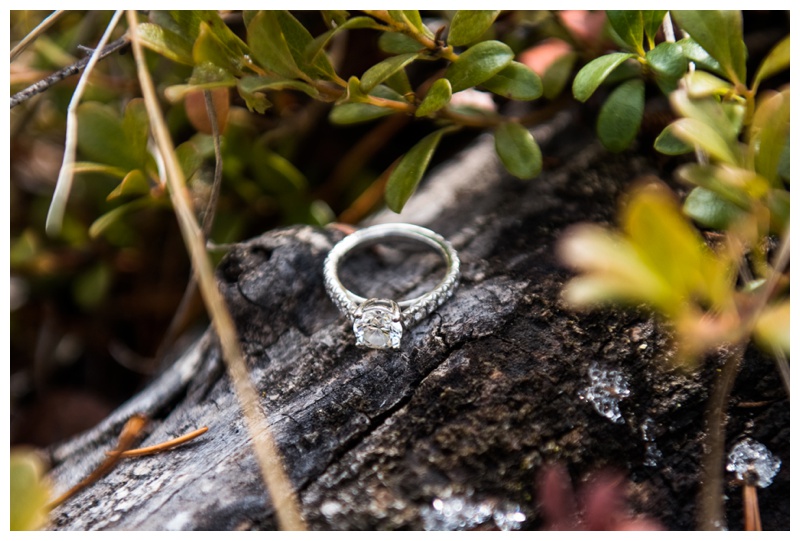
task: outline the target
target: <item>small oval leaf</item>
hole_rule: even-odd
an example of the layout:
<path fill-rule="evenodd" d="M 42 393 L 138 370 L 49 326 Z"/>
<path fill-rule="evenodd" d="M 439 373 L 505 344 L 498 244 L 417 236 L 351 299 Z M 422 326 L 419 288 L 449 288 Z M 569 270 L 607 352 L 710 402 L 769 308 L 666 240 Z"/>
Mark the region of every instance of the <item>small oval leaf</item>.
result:
<path fill-rule="evenodd" d="M 528 129 L 516 122 L 507 122 L 500 125 L 495 131 L 495 149 L 502 163 L 511 174 L 521 179 L 529 179 L 538 175 L 542 168 L 542 152 Z"/>
<path fill-rule="evenodd" d="M 387 182 L 385 197 L 388 208 L 397 213 L 401 212 L 404 206 L 416 189 L 426 170 L 443 134 L 453 128 L 445 128 L 436 131 L 423 138 L 410 149 L 399 161 L 391 173 Z"/>
<path fill-rule="evenodd" d="M 419 53 L 407 53 L 390 57 L 369 68 L 363 75 L 361 79 L 361 92 L 368 93 L 375 87 L 415 60 L 419 57 Z"/>
<path fill-rule="evenodd" d="M 674 135 L 671 125 L 668 125 L 655 140 L 654 147 L 660 153 L 668 155 L 679 155 L 688 153 L 693 151 L 694 149 L 693 145 L 686 143 Z"/>
<path fill-rule="evenodd" d="M 720 63 L 726 75 L 731 81 L 744 83 L 746 74 L 746 59 L 747 53 L 742 34 L 742 16 L 740 11 L 734 10 L 676 10 L 671 12 L 680 27 L 685 31 L 705 50 Z"/>
<path fill-rule="evenodd" d="M 628 148 L 635 137 L 641 124 L 644 107 L 644 82 L 640 79 L 633 79 L 622 84 L 613 91 L 603 105 L 598 116 L 597 129 L 598 136 L 605 147 L 613 152 L 619 152 Z"/>
<path fill-rule="evenodd" d="M 722 162 L 734 165 L 738 165 L 738 159 L 728 144 L 716 130 L 707 124 L 692 118 L 683 118 L 676 121 L 671 125 L 673 134 L 685 142 L 696 146 L 702 149 L 712 157 Z"/>
<path fill-rule="evenodd" d="M 786 36 L 783 40 L 776 45 L 762 62 L 757 71 L 753 84 L 754 89 L 757 88 L 761 81 L 788 68 L 790 63 L 790 36 Z"/>
<path fill-rule="evenodd" d="M 643 44 L 644 26 L 642 12 L 638 10 L 606 10 L 607 18 L 612 27 L 623 41 L 634 51 L 641 55 L 644 54 Z"/>
<path fill-rule="evenodd" d="M 150 189 L 150 183 L 145 174 L 139 168 L 131 171 L 126 175 L 118 186 L 107 196 L 107 200 L 126 195 L 141 195 L 149 193 Z"/>
<path fill-rule="evenodd" d="M 711 191 L 701 187 L 696 187 L 689 194 L 684 203 L 683 209 L 685 214 L 702 226 L 719 230 L 726 230 L 732 223 L 747 215 L 741 208 Z"/>
<path fill-rule="evenodd" d="M 523 101 L 533 100 L 538 98 L 542 95 L 543 89 L 542 82 L 537 74 L 532 70 L 523 64 L 513 60 L 509 65 L 504 68 L 496 75 L 482 84 L 483 87 L 498 95 L 508 98 Z"/>
<path fill-rule="evenodd" d="M 390 54 L 396 54 L 411 53 L 421 51 L 423 48 L 419 42 L 404 34 L 396 32 L 383 32 L 378 39 L 378 45 L 381 50 Z"/>
<path fill-rule="evenodd" d="M 427 94 L 415 112 L 415 116 L 419 117 L 429 115 L 439 110 L 448 104 L 452 96 L 452 89 L 449 79 L 442 78 L 435 81 L 431 86 Z"/>
<path fill-rule="evenodd" d="M 513 51 L 505 44 L 498 41 L 491 40 L 478 43 L 466 51 L 446 69 L 445 77 L 450 80 L 453 92 L 458 92 L 480 84 L 497 74 L 513 60 Z"/>
<path fill-rule="evenodd" d="M 621 64 L 636 55 L 628 53 L 612 53 L 592 60 L 579 71 L 574 80 L 572 89 L 574 97 L 582 102 L 586 101 L 606 78 L 610 74 Z"/>
<path fill-rule="evenodd" d="M 275 11 L 266 10 L 258 13 L 252 20 L 247 28 L 247 42 L 255 59 L 264 67 L 280 75 L 290 78 L 297 77 L 301 73 L 293 57 L 286 39 L 281 28 Z"/>
<path fill-rule="evenodd" d="M 451 24 L 447 40 L 449 45 L 458 46 L 463 46 L 468 45 L 476 41 L 483 36 L 486 31 L 490 28 L 500 11 L 482 10 L 459 10 L 454 14 Z"/>

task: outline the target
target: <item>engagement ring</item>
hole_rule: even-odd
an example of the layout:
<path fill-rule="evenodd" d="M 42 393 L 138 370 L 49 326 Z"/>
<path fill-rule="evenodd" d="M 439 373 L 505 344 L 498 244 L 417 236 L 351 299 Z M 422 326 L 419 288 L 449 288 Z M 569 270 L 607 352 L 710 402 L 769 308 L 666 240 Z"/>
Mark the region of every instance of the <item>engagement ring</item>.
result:
<path fill-rule="evenodd" d="M 353 325 L 357 345 L 377 349 L 399 349 L 403 331 L 426 317 L 451 296 L 458 282 L 460 262 L 456 252 L 448 241 L 433 231 L 419 226 L 403 223 L 391 223 L 372 226 L 357 231 L 347 236 L 332 248 L 324 262 L 324 282 L 327 292 L 334 303 Z M 357 247 L 393 239 L 409 239 L 421 242 L 433 248 L 443 256 L 447 265 L 446 274 L 439 284 L 429 292 L 418 297 L 397 302 L 389 299 L 364 298 L 345 288 L 338 276 L 339 264 L 350 251 Z"/>

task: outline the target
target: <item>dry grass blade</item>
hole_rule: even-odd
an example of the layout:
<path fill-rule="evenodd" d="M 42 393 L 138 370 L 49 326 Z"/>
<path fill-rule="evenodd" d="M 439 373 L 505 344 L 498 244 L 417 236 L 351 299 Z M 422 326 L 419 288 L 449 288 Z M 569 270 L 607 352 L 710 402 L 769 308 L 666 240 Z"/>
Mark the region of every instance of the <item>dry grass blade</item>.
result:
<path fill-rule="evenodd" d="M 63 15 L 67 10 L 56 10 L 47 17 L 21 40 L 10 52 L 10 61 L 12 61 L 31 43 L 43 33 Z"/>
<path fill-rule="evenodd" d="M 171 449 L 177 446 L 192 440 L 207 432 L 209 427 L 201 427 L 201 428 L 174 439 L 155 445 L 142 448 L 128 450 L 120 453 L 120 457 L 124 458 L 144 456 L 154 454 Z M 108 455 L 112 455 L 114 451 L 105 453 Z"/>
<path fill-rule="evenodd" d="M 757 495 L 757 490 L 756 486 L 749 484 L 745 484 L 743 487 L 744 524 L 746 531 L 762 531 L 761 521 Z"/>
<path fill-rule="evenodd" d="M 115 13 L 90 58 L 73 94 L 67 110 L 67 123 L 65 144 L 63 160 L 46 220 L 46 230 L 49 235 L 57 235 L 60 231 L 74 174 L 73 168 L 75 159 L 77 144 L 77 117 L 76 110 L 89 79 L 90 75 L 109 39 L 112 32 L 121 18 L 123 11 L 118 9 Z"/>
<path fill-rule="evenodd" d="M 268 420 L 260 407 L 259 396 L 250 380 L 237 337 L 235 326 L 215 281 L 212 266 L 205 248 L 205 237 L 197 222 L 172 140 L 160 109 L 154 85 L 145 62 L 143 50 L 136 31 L 138 21 L 135 11 L 128 11 L 127 16 L 137 71 L 155 140 L 165 164 L 170 196 L 193 266 L 200 290 L 220 341 L 223 355 L 253 442 L 253 448 L 266 486 L 271 496 L 280 528 L 286 530 L 304 530 L 305 526 L 293 488 L 284 468 L 276 443 L 269 428 Z"/>

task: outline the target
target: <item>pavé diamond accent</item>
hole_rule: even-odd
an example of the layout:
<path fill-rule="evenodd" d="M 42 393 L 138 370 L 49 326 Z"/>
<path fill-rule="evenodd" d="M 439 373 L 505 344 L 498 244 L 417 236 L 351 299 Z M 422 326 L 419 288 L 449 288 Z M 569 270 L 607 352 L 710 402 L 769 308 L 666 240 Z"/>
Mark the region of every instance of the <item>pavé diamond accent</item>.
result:
<path fill-rule="evenodd" d="M 377 349 L 395 349 L 399 348 L 403 330 L 399 306 L 394 301 L 383 299 L 369 299 L 359 307 L 355 314 L 353 328 L 356 338 L 356 345 Z"/>

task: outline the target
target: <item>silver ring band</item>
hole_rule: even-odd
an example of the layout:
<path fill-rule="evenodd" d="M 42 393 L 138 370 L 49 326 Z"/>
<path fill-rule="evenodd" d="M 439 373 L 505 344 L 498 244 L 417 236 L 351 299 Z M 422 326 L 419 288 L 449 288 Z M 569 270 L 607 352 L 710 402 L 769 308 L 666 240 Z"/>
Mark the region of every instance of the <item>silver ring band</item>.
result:
<path fill-rule="evenodd" d="M 457 253 L 449 242 L 440 235 L 426 228 L 406 223 L 390 223 L 372 226 L 357 231 L 344 238 L 331 249 L 325 261 L 323 271 L 325 288 L 334 303 L 353 325 L 357 345 L 378 349 L 399 348 L 402 331 L 425 318 L 451 296 L 458 282 L 460 274 L 460 263 Z M 433 248 L 443 256 L 447 265 L 447 271 L 444 277 L 434 289 L 419 297 L 397 302 L 386 299 L 369 299 L 360 296 L 345 288 L 338 277 L 338 267 L 343 258 L 353 249 L 361 245 L 391 238 L 404 238 L 421 242 Z"/>

